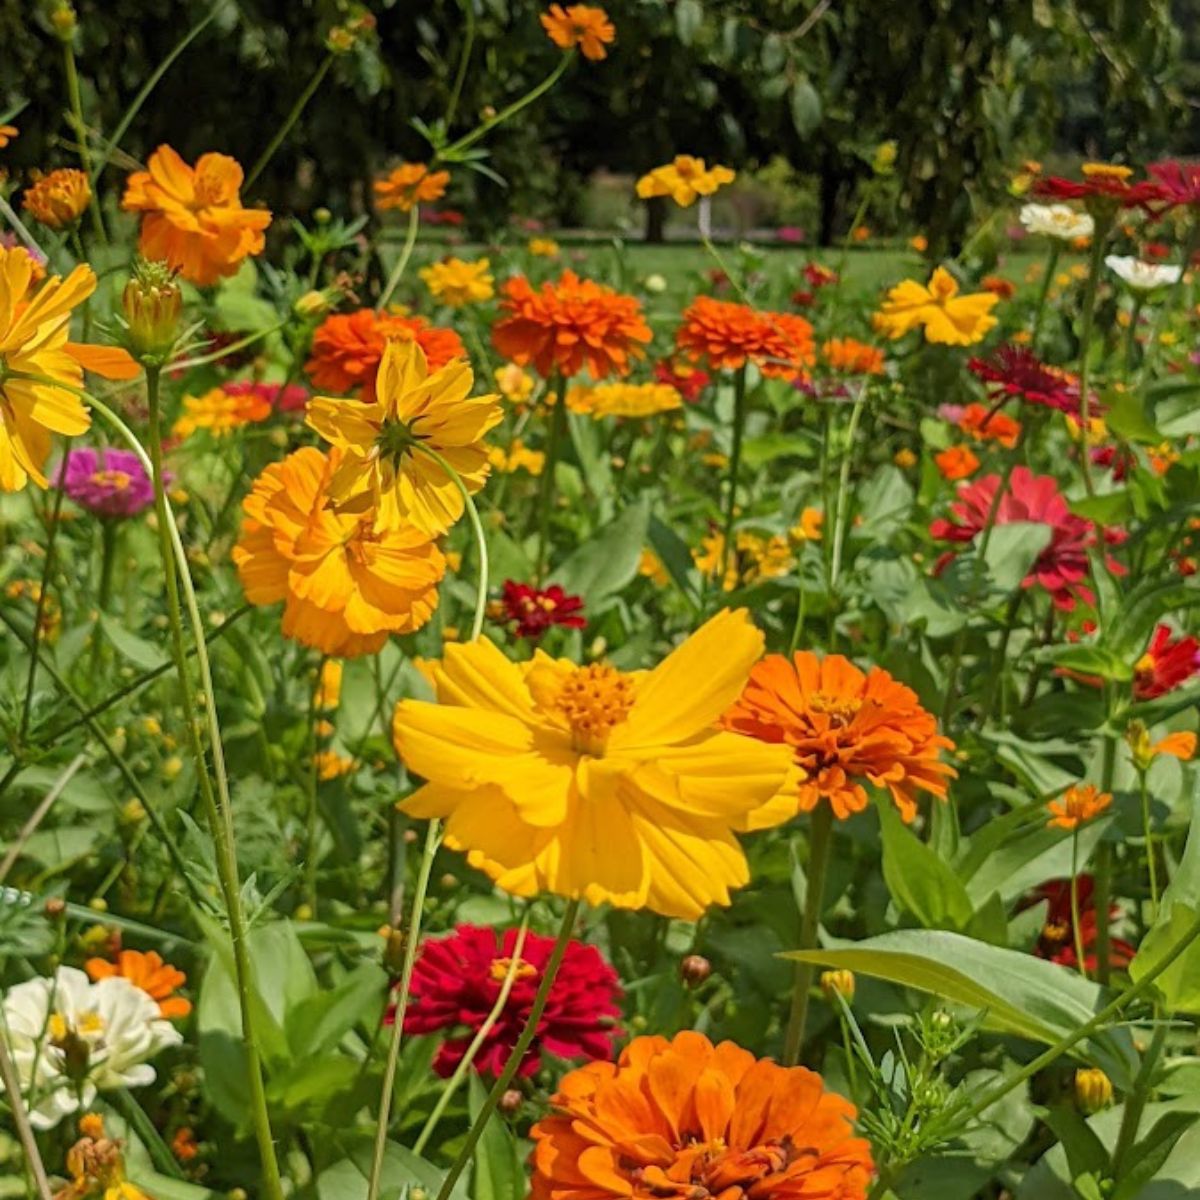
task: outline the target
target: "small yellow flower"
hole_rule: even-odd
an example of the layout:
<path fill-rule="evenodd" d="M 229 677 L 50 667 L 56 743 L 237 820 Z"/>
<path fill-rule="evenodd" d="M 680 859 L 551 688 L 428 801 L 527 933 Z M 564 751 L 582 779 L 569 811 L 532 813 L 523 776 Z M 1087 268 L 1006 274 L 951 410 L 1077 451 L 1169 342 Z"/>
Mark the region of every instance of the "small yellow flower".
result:
<path fill-rule="evenodd" d="M 819 981 L 821 988 L 827 999 L 832 1002 L 835 995 L 840 995 L 848 1002 L 852 1001 L 855 994 L 856 980 L 852 971 L 844 969 L 822 971 Z"/>
<path fill-rule="evenodd" d="M 683 400 L 678 390 L 668 384 L 653 383 L 635 384 L 617 382 L 593 386 L 575 385 L 567 393 L 567 406 L 571 411 L 590 415 L 596 419 L 612 416 L 632 418 L 649 416 L 682 408 Z"/>
<path fill-rule="evenodd" d="M 450 307 L 456 308 L 489 300 L 494 294 L 494 279 L 489 270 L 490 264 L 486 257 L 470 263 L 453 256 L 422 269 L 419 273 L 434 299 Z"/>
<path fill-rule="evenodd" d="M 918 458 L 916 454 L 909 448 L 902 448 L 897 451 L 893 457 L 893 463 L 902 469 L 908 469 L 916 465 Z"/>
<path fill-rule="evenodd" d="M 354 759 L 345 757 L 332 750 L 321 750 L 312 757 L 319 781 L 327 782 L 349 773 L 355 769 L 356 764 Z"/>
<path fill-rule="evenodd" d="M 654 551 L 647 547 L 642 550 L 639 561 L 638 568 L 639 575 L 648 578 L 659 587 L 666 586 L 670 581 L 669 576 L 661 561 Z"/>
<path fill-rule="evenodd" d="M 1122 165 L 1094 162 L 1085 162 L 1080 169 L 1085 178 L 1098 178 L 1111 179 L 1119 181 L 1126 181 L 1133 173 L 1132 168 Z"/>
<path fill-rule="evenodd" d="M 890 289 L 882 306 L 873 319 L 875 329 L 894 340 L 917 328 L 923 328 L 926 341 L 931 343 L 966 346 L 979 342 L 998 322 L 991 312 L 999 298 L 988 292 L 960 295 L 958 282 L 944 267 L 937 267 L 926 286 L 914 280 L 906 280 Z"/>
<path fill-rule="evenodd" d="M 788 536 L 795 542 L 821 541 L 824 516 L 822 511 L 813 507 L 805 507 L 802 512 L 797 522 L 788 532 Z"/>
<path fill-rule="evenodd" d="M 1112 804 L 1112 794 L 1102 793 L 1092 784 L 1082 784 L 1069 787 L 1061 798 L 1050 802 L 1047 808 L 1051 815 L 1048 826 L 1069 830 L 1075 830 L 1082 824 L 1098 816 Z"/>
<path fill-rule="evenodd" d="M 512 443 L 507 452 L 501 447 L 492 447 L 489 452 L 489 461 L 492 467 L 501 473 L 510 474 L 523 470 L 534 476 L 539 476 L 544 468 L 545 454 L 541 451 L 529 449 L 520 438 L 516 438 Z"/>
<path fill-rule="evenodd" d="M 1098 1068 L 1079 1068 L 1075 1074 L 1075 1095 L 1078 1106 L 1086 1115 L 1091 1115 L 1107 1107 L 1113 1101 L 1113 1087 L 1111 1081 L 1104 1071 Z"/>
<path fill-rule="evenodd" d="M 338 707 L 343 674 L 343 664 L 335 659 L 326 659 L 323 663 L 314 696 L 314 707 L 320 711 L 331 711 Z"/>
<path fill-rule="evenodd" d="M 531 373 L 515 363 L 509 363 L 495 371 L 495 382 L 500 393 L 509 403 L 522 404 L 528 401 L 534 390 L 535 382 Z"/>
<path fill-rule="evenodd" d="M 535 237 L 530 239 L 527 248 L 531 256 L 552 258 L 558 256 L 560 252 L 559 244 L 554 239 L 548 238 Z"/>
<path fill-rule="evenodd" d="M 639 198 L 670 197 L 678 206 L 689 207 L 698 197 L 712 195 L 723 185 L 733 182 L 736 176 L 732 169 L 718 165 L 707 168 L 704 159 L 686 155 L 678 155 L 669 163 L 655 168 L 637 181 L 636 191 Z"/>
<path fill-rule="evenodd" d="M 928 249 L 928 240 L 923 234 L 918 234 L 909 239 L 909 246 L 918 253 L 925 253 Z"/>
<path fill-rule="evenodd" d="M 0 150 L 5 148 L 19 135 L 19 130 L 14 125 L 0 125 Z"/>

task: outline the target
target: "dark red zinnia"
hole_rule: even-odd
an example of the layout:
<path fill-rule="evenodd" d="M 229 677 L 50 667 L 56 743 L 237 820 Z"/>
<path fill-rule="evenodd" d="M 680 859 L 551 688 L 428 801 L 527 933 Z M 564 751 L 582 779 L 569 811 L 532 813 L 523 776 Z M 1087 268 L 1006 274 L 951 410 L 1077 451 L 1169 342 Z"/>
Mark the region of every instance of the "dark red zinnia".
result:
<path fill-rule="evenodd" d="M 1098 201 L 1121 208 L 1146 206 L 1161 198 L 1161 189 L 1157 183 L 1149 181 L 1130 182 L 1127 176 L 1117 173 L 1123 169 L 1101 165 L 1090 174 L 1085 166 L 1084 178 L 1075 181 L 1053 175 L 1034 182 L 1033 192 L 1037 197 L 1056 200 Z"/>
<path fill-rule="evenodd" d="M 512 960 L 518 930 L 508 929 L 500 939 L 495 929 L 461 924 L 448 936 L 426 941 L 416 959 L 404 1029 L 408 1034 L 447 1034 L 432 1065 L 440 1077 L 450 1076 L 495 1005 Z M 608 1059 L 612 1053 L 621 994 L 618 976 L 594 946 L 571 940 L 551 990 L 536 1035 L 519 1068 L 519 1076 L 528 1077 L 541 1067 L 543 1052 L 565 1059 Z M 480 1073 L 497 1077 L 524 1027 L 555 939 L 529 932 L 521 951 L 517 974 L 506 1003 L 475 1058 L 473 1066 Z"/>
<path fill-rule="evenodd" d="M 1027 909 L 1044 900 L 1048 902 L 1045 923 L 1034 951 L 1035 956 L 1078 970 L 1078 958 L 1070 895 L 1070 881 L 1065 879 L 1047 882 L 1036 889 L 1022 907 Z M 1096 972 L 1098 965 L 1096 946 L 1098 936 L 1097 917 L 1094 902 L 1094 881 L 1090 875 L 1078 875 L 1077 880 L 1077 899 L 1080 916 L 1080 940 L 1084 953 L 1084 966 L 1090 972 Z M 1134 956 L 1135 947 L 1122 939 L 1110 938 L 1109 967 L 1114 970 L 1126 967 Z M 1118 915 L 1119 908 L 1114 904 L 1110 908 L 1110 920 Z"/>
<path fill-rule="evenodd" d="M 1173 637 L 1171 627 L 1159 623 L 1145 652 L 1135 665 L 1133 689 L 1137 699 L 1152 699 L 1174 690 L 1200 671 L 1200 641 L 1191 636 Z"/>
<path fill-rule="evenodd" d="M 1164 160 L 1149 165 L 1146 169 L 1157 186 L 1158 194 L 1147 203 L 1147 207 L 1158 216 L 1176 206 L 1200 207 L 1200 163 L 1186 163 L 1175 160 Z"/>
<path fill-rule="evenodd" d="M 503 594 L 495 609 L 495 616 L 502 623 L 513 623 L 515 633 L 521 637 L 537 640 L 551 627 L 556 625 L 568 628 L 582 628 L 587 624 L 583 614 L 583 601 L 580 596 L 567 594 L 559 584 L 542 589 L 530 585 L 508 580 L 503 585 Z"/>
<path fill-rule="evenodd" d="M 990 358 L 971 357 L 968 362 L 969 369 L 988 386 L 989 396 L 995 404 L 1011 397 L 1074 415 L 1080 411 L 1080 397 L 1077 383 L 1046 365 L 1029 348 L 1008 344 L 998 348 Z M 1097 407 L 1093 401 L 1091 408 L 1096 413 Z"/>
<path fill-rule="evenodd" d="M 654 369 L 655 378 L 658 382 L 674 387 L 687 403 L 695 403 L 704 389 L 711 381 L 711 376 L 699 367 L 684 363 L 677 363 L 672 357 L 656 362 Z"/>
<path fill-rule="evenodd" d="M 244 381 L 237 381 L 223 385 L 222 390 L 230 395 L 255 395 L 269 403 L 275 411 L 286 413 L 304 412 L 308 399 L 308 392 L 304 387 L 294 384 L 284 385 L 271 383 Z"/>

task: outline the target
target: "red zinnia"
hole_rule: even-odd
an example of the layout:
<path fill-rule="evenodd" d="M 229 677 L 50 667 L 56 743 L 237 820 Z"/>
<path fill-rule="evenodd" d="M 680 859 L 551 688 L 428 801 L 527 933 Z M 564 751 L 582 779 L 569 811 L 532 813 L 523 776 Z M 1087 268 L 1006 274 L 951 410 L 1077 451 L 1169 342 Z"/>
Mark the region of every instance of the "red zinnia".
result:
<path fill-rule="evenodd" d="M 1133 170 L 1122 166 L 1098 163 L 1085 163 L 1082 168 L 1083 180 L 1070 180 L 1055 176 L 1038 179 L 1033 188 L 1035 196 L 1057 200 L 1083 200 L 1086 208 L 1097 202 L 1111 212 L 1113 208 L 1128 208 L 1153 202 L 1162 195 L 1158 184 L 1148 181 L 1128 182 Z"/>
<path fill-rule="evenodd" d="M 1065 413 L 1078 414 L 1080 407 L 1078 387 L 1069 378 L 1047 366 L 1028 348 L 1012 345 L 1003 345 L 989 358 L 971 357 L 968 362 L 969 369 L 989 386 L 987 390 L 993 404 L 1003 403 L 1006 398 L 1015 397 L 1029 403 L 1052 408 Z M 1097 410 L 1093 402 L 1092 413 Z"/>
<path fill-rule="evenodd" d="M 1054 880 L 1041 885 L 1022 907 L 1027 910 L 1043 900 L 1048 901 L 1045 924 L 1034 951 L 1036 956 L 1075 969 L 1079 967 L 1071 905 L 1069 880 Z M 1089 973 L 1097 971 L 1098 957 L 1095 952 L 1097 940 L 1097 916 L 1093 900 L 1094 882 L 1090 875 L 1080 874 L 1077 878 L 1077 898 L 1080 915 L 1080 942 L 1084 950 L 1085 966 Z M 1118 969 L 1126 967 L 1134 956 L 1135 946 L 1114 937 L 1110 941 L 1109 968 Z M 1119 908 L 1115 904 L 1110 907 L 1110 920 L 1118 915 Z"/>
<path fill-rule="evenodd" d="M 303 412 L 307 404 L 308 396 L 306 389 L 298 385 L 290 384 L 286 386 L 280 384 L 246 381 L 238 381 L 222 385 L 222 389 L 226 394 L 235 396 L 252 395 L 269 404 L 273 410 L 285 413 Z"/>
<path fill-rule="evenodd" d="M 1052 476 L 1034 476 L 1025 466 L 1014 468 L 1008 490 L 1003 494 L 994 514 L 994 526 L 1027 521 L 1051 527 L 1051 539 L 1021 584 L 1025 589 L 1038 584 L 1050 593 L 1056 609 L 1072 611 L 1078 599 L 1092 604 L 1095 595 L 1085 582 L 1089 573 L 1088 551 L 1096 542 L 1096 528 L 1090 521 L 1071 513 Z M 987 524 L 1001 478 L 995 474 L 959 487 L 957 500 L 950 506 L 954 520 L 939 518 L 929 526 L 933 538 L 965 543 L 973 542 Z M 1110 560 L 1109 568 L 1118 574 L 1122 570 Z M 947 553 L 938 565 L 943 566 L 953 555 Z"/>
<path fill-rule="evenodd" d="M 1148 165 L 1146 169 L 1157 185 L 1157 194 L 1146 205 L 1158 216 L 1177 206 L 1200 207 L 1200 163 L 1183 163 L 1177 160 L 1165 160 Z"/>
<path fill-rule="evenodd" d="M 586 623 L 583 613 L 583 601 L 581 597 L 567 594 L 558 584 L 543 589 L 509 580 L 503 584 L 503 596 L 497 606 L 497 616 L 504 623 L 513 622 L 516 635 L 536 641 L 553 625 L 570 628 L 583 628 Z"/>
<path fill-rule="evenodd" d="M 654 369 L 655 379 L 659 382 L 675 388 L 687 403 L 695 403 L 704 389 L 711 381 L 711 375 L 698 367 L 682 363 L 676 363 L 674 359 L 667 358 L 656 363 Z"/>
<path fill-rule="evenodd" d="M 1133 686 L 1134 694 L 1138 699 L 1153 699 L 1174 690 L 1200 671 L 1200 641 L 1189 635 L 1175 639 L 1169 626 L 1159 623 L 1144 654 L 1135 665 Z"/>
<path fill-rule="evenodd" d="M 441 1077 L 449 1077 L 496 1003 L 510 966 L 518 930 L 508 929 L 500 940 L 495 929 L 461 924 L 448 936 L 424 942 L 415 963 L 404 1029 L 406 1034 L 448 1033 L 432 1064 Z M 612 1050 L 621 991 L 617 975 L 594 947 L 571 940 L 552 988 L 536 1035 L 518 1071 L 525 1078 L 539 1070 L 544 1051 L 563 1059 L 609 1059 Z M 522 949 L 516 977 L 503 1010 L 486 1037 L 473 1064 L 480 1073 L 498 1077 L 527 1020 L 545 966 L 556 940 L 529 932 Z"/>

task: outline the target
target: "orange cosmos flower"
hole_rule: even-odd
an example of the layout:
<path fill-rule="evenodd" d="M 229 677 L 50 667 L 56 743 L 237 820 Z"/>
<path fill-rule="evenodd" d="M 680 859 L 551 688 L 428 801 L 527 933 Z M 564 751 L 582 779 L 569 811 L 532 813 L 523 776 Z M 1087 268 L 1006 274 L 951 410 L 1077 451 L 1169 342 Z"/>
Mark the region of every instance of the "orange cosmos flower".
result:
<path fill-rule="evenodd" d="M 503 356 L 523 366 L 531 364 L 545 379 L 555 373 L 571 378 L 586 366 L 595 381 L 613 374 L 626 375 L 632 359 L 641 359 L 653 335 L 643 316 L 639 300 L 566 270 L 557 282 L 545 282 L 536 292 L 525 276 L 512 277 L 503 285 L 501 307 L 508 315 L 493 328 L 493 343 Z"/>
<path fill-rule="evenodd" d="M 64 168 L 34 176 L 34 181 L 25 189 L 22 199 L 23 208 L 37 220 L 51 229 L 62 229 L 75 223 L 87 209 L 92 197 L 91 187 L 86 173 L 77 169 Z"/>
<path fill-rule="evenodd" d="M 959 445 L 950 447 L 936 454 L 934 460 L 943 478 L 949 481 L 955 481 L 967 478 L 978 470 L 980 462 L 976 455 L 967 446 Z"/>
<path fill-rule="evenodd" d="M 795 376 L 816 360 L 811 324 L 799 315 L 756 310 L 741 304 L 699 296 L 685 311 L 676 339 L 678 348 L 694 362 L 704 359 L 712 369 L 738 370 L 753 361 L 765 375 L 787 378 Z"/>
<path fill-rule="evenodd" d="M 603 8 L 584 5 L 571 5 L 564 9 L 561 4 L 552 4 L 548 12 L 540 16 L 541 23 L 548 36 L 560 49 L 569 50 L 578 47 L 586 58 L 593 61 L 603 60 L 607 54 L 605 46 L 615 40 L 615 28 Z"/>
<path fill-rule="evenodd" d="M 1069 787 L 1061 798 L 1050 802 L 1047 808 L 1051 815 L 1048 826 L 1074 831 L 1082 824 L 1096 817 L 1108 808 L 1112 801 L 1112 795 L 1100 792 L 1093 784 L 1082 784 Z"/>
<path fill-rule="evenodd" d="M 342 459 L 336 450 L 327 455 L 309 446 L 268 467 L 261 473 L 243 504 L 245 520 L 233 557 L 248 600 L 257 605 L 285 602 L 282 633 L 329 656 L 352 657 L 378 652 L 390 633 L 409 633 L 426 623 L 438 605 L 437 589 L 445 570 L 445 558 L 436 546 L 413 526 L 378 534 L 372 528 L 372 517 L 338 513 L 329 505 L 329 484 Z"/>
<path fill-rule="evenodd" d="M 255 392 L 231 393 L 217 386 L 200 396 L 185 396 L 183 400 L 183 412 L 173 425 L 172 434 L 178 438 L 187 438 L 200 429 L 207 430 L 213 437 L 222 437 L 248 424 L 266 420 L 273 413 L 270 400 Z"/>
<path fill-rule="evenodd" d="M 884 373 L 884 352 L 878 348 L 851 338 L 839 338 L 826 341 L 821 348 L 822 356 L 830 369 L 848 374 L 860 374 L 879 375 Z"/>
<path fill-rule="evenodd" d="M 99 958 L 88 959 L 84 964 L 87 974 L 94 981 L 116 976 L 124 977 L 158 1002 L 161 1016 L 166 1019 L 183 1018 L 191 1012 L 192 1004 L 186 999 L 173 994 L 186 983 L 186 975 L 162 959 L 155 951 L 144 953 L 132 950 L 121 950 L 115 963 Z"/>
<path fill-rule="evenodd" d="M 827 799 L 839 820 L 866 808 L 868 797 L 862 780 L 888 790 L 906 823 L 916 817 L 916 792 L 925 791 L 944 800 L 949 779 L 958 773 L 938 758 L 940 749 L 954 749 L 953 741 L 938 734 L 936 719 L 922 707 L 915 693 L 877 666 L 865 673 L 843 656 L 796 652 L 792 661 L 772 654 L 756 665 L 740 698 L 722 718 L 725 727 L 766 741 L 791 745 L 801 774 L 796 799 L 800 811 L 811 811 L 821 799 Z"/>
<path fill-rule="evenodd" d="M 425 163 L 402 163 L 381 179 L 376 180 L 373 185 L 376 199 L 376 206 L 381 210 L 395 209 L 407 213 L 418 204 L 434 201 L 444 195 L 450 176 L 449 171 L 431 171 Z"/>
<path fill-rule="evenodd" d="M 331 315 L 315 330 L 310 356 L 304 367 L 315 387 L 328 391 L 346 393 L 362 389 L 362 399 L 372 401 L 375 395 L 375 379 L 388 341 L 415 340 L 423 352 L 430 370 L 435 372 L 451 361 L 467 357 L 465 346 L 453 330 L 432 326 L 424 317 L 375 312 L 365 307 L 353 313 Z"/>
<path fill-rule="evenodd" d="M 868 1141 L 853 1136 L 854 1106 L 825 1088 L 820 1076 L 803 1067 L 784 1068 L 726 1041 L 715 1046 L 703 1034 L 685 1030 L 670 1040 L 659 1036 L 635 1037 L 615 1063 L 594 1062 L 565 1075 L 551 1103 L 557 1111 L 535 1124 L 531 1200 L 650 1200 L 655 1197 L 779 1200 L 865 1200 L 874 1170 Z"/>
<path fill-rule="evenodd" d="M 0 248 L 0 491 L 19 491 L 30 478 L 40 487 L 48 486 L 42 469 L 50 452 L 53 433 L 75 436 L 89 428 L 90 418 L 79 397 L 67 388 L 82 389 L 84 368 L 111 378 L 135 378 L 141 369 L 123 349 L 78 344 L 68 340 L 72 311 L 96 290 L 96 278 L 90 267 L 80 264 L 64 279 L 54 275 L 39 284 L 35 261 L 23 247 Z M 20 378 L 24 373 L 41 379 Z"/>
<path fill-rule="evenodd" d="M 165 261 L 185 279 L 200 286 L 213 285 L 218 279 L 235 274 L 244 258 L 262 253 L 265 245 L 264 232 L 272 220 L 269 210 L 243 208 L 239 193 L 243 178 L 242 167 L 231 157 L 217 153 L 203 154 L 192 168 L 170 146 L 162 145 L 148 158 L 148 169 L 129 176 L 122 206 L 127 211 L 143 212 L 138 251 L 147 259 Z"/>

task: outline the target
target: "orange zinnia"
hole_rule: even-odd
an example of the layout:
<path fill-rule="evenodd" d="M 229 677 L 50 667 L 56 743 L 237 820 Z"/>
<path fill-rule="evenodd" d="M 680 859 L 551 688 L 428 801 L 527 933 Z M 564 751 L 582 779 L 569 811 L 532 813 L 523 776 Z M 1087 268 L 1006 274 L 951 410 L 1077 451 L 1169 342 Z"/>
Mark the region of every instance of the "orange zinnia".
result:
<path fill-rule="evenodd" d="M 694 362 L 704 360 L 714 369 L 739 370 L 751 361 L 767 376 L 788 378 L 796 376 L 816 360 L 811 324 L 799 315 L 755 310 L 745 305 L 700 295 L 685 311 L 683 322 L 676 335 L 677 347 Z"/>
<path fill-rule="evenodd" d="M 166 1019 L 185 1018 L 193 1009 L 190 1001 L 173 993 L 186 983 L 186 974 L 166 962 L 155 951 L 144 953 L 132 950 L 121 950 L 115 963 L 99 958 L 92 958 L 85 962 L 86 972 L 93 981 L 118 976 L 125 978 L 158 1002 L 161 1016 Z"/>
<path fill-rule="evenodd" d="M 961 430 L 977 441 L 994 440 L 1009 450 L 1015 447 L 1021 431 L 1021 424 L 1006 413 L 979 403 L 972 403 L 964 407 L 956 423 Z"/>
<path fill-rule="evenodd" d="M 353 657 L 377 652 L 391 633 L 408 633 L 424 625 L 435 610 L 446 561 L 437 546 L 412 526 L 380 534 L 372 530 L 374 515 L 339 514 L 328 505 L 328 484 L 341 459 L 336 449 L 328 455 L 308 446 L 265 468 L 244 501 L 245 523 L 233 556 L 248 601 L 259 606 L 284 601 L 283 634 L 333 657 Z"/>
<path fill-rule="evenodd" d="M 147 259 L 164 261 L 188 281 L 204 287 L 236 272 L 244 258 L 261 253 L 265 245 L 264 232 L 272 220 L 269 210 L 243 208 L 239 194 L 244 171 L 234 158 L 218 153 L 203 154 L 192 168 L 170 146 L 162 145 L 148 158 L 148 170 L 130 174 L 122 204 L 126 211 L 143 212 L 138 251 Z"/>
<path fill-rule="evenodd" d="M 567 50 L 578 47 L 585 57 L 593 61 L 603 60 L 607 54 L 605 46 L 615 40 L 616 30 L 603 8 L 584 5 L 571 5 L 565 8 L 559 4 L 552 4 L 549 11 L 540 15 L 540 21 L 547 34 L 560 49 Z"/>
<path fill-rule="evenodd" d="M 769 655 L 754 667 L 743 693 L 722 719 L 725 727 L 766 741 L 791 745 L 801 774 L 796 797 L 799 810 L 811 811 L 821 799 L 828 799 L 839 820 L 864 809 L 869 799 L 862 780 L 887 789 L 906 823 L 916 817 L 916 792 L 926 791 L 944 800 L 948 779 L 958 772 L 938 759 L 941 748 L 953 749 L 954 742 L 938 734 L 936 719 L 922 707 L 915 693 L 877 666 L 865 673 L 843 656 L 797 652 L 791 662 L 781 655 Z"/>
<path fill-rule="evenodd" d="M 943 478 L 949 481 L 956 481 L 968 478 L 978 470 L 981 462 L 968 446 L 959 445 L 950 447 L 935 454 L 934 460 Z"/>
<path fill-rule="evenodd" d="M 1072 831 L 1105 811 L 1112 804 L 1112 794 L 1100 792 L 1096 785 L 1082 784 L 1069 787 L 1060 799 L 1051 801 L 1047 806 L 1051 817 L 1047 826 Z"/>
<path fill-rule="evenodd" d="M 720 1200 L 865 1200 L 874 1169 L 868 1141 L 853 1136 L 854 1106 L 825 1088 L 820 1076 L 803 1067 L 782 1067 L 726 1041 L 714 1046 L 703 1034 L 685 1030 L 670 1040 L 659 1036 L 635 1037 L 615 1063 L 593 1062 L 564 1076 L 552 1101 L 558 1112 L 538 1122 L 530 1132 L 534 1143 L 531 1200 L 650 1200 L 654 1197 L 716 1197 Z"/>
<path fill-rule="evenodd" d="M 61 229 L 76 222 L 87 209 L 92 197 L 91 187 L 86 173 L 77 169 L 61 168 L 44 175 L 38 174 L 24 192 L 22 202 L 24 209 L 40 222 L 50 228 Z"/>
<path fill-rule="evenodd" d="M 822 356 L 830 369 L 848 374 L 863 374 L 878 375 L 884 372 L 884 354 L 880 349 L 852 338 L 837 338 L 825 342 L 821 348 Z"/>
<path fill-rule="evenodd" d="M 384 177 L 374 182 L 376 205 L 380 210 L 396 209 L 408 213 L 418 204 L 434 201 L 444 195 L 450 176 L 448 171 L 431 171 L 425 163 L 402 163 Z"/>
<path fill-rule="evenodd" d="M 304 367 L 316 388 L 344 394 L 361 388 L 363 400 L 374 401 L 376 375 L 388 341 L 414 339 L 423 351 L 430 371 L 435 372 L 453 360 L 467 357 L 466 349 L 457 333 L 450 329 L 433 326 L 424 317 L 382 313 L 366 308 L 351 313 L 330 315 L 315 332 L 310 356 Z"/>
<path fill-rule="evenodd" d="M 643 358 L 652 334 L 636 298 L 579 276 L 567 269 L 557 282 L 545 282 L 536 292 L 525 276 L 515 276 L 504 283 L 501 307 L 508 315 L 493 329 L 493 341 L 500 354 L 522 366 L 532 364 L 545 379 L 556 372 L 570 378 L 586 367 L 597 382 L 611 374 L 626 375 L 632 360 Z"/>

